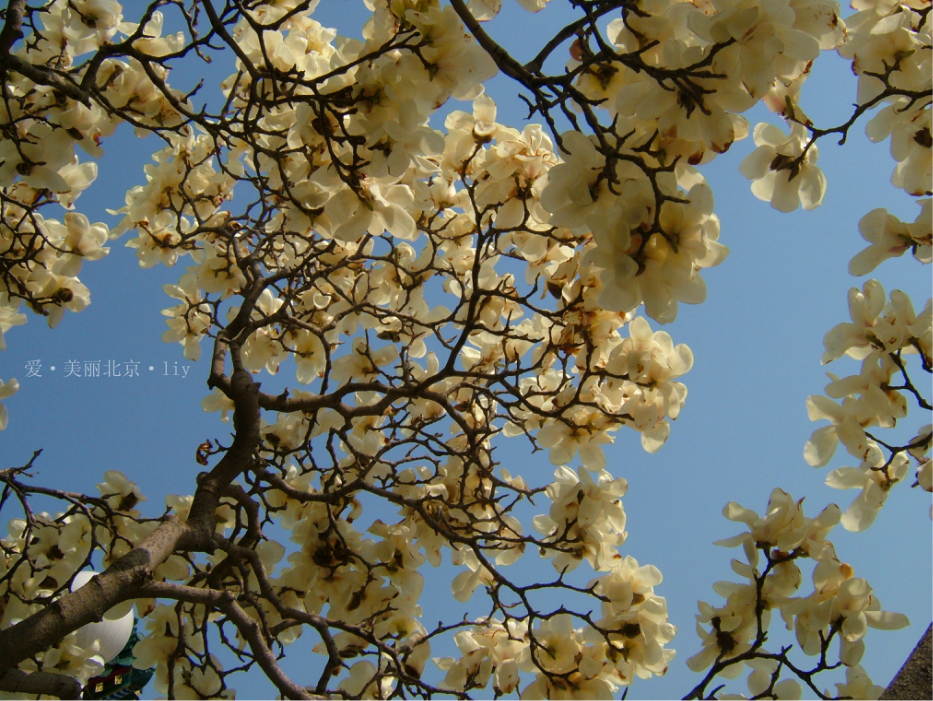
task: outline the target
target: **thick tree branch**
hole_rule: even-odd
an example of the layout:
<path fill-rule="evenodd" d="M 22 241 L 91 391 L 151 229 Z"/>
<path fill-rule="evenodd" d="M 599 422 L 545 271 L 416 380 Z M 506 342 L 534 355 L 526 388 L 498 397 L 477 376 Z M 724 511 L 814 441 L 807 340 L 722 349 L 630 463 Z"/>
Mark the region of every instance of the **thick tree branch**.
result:
<path fill-rule="evenodd" d="M 188 526 L 170 515 L 163 523 L 136 547 L 87 584 L 76 591 L 65 595 L 42 610 L 0 633 L 0 670 L 11 669 L 24 660 L 46 650 L 69 633 L 86 624 L 100 621 L 107 610 L 126 600 L 136 598 L 139 586 L 149 579 L 153 570 L 177 549 L 183 549 L 191 544 Z"/>
<path fill-rule="evenodd" d="M 233 420 L 236 431 L 234 440 L 230 448 L 217 465 L 205 476 L 200 479 L 187 523 L 197 532 L 204 549 L 209 551 L 213 549 L 211 538 L 214 530 L 214 514 L 228 485 L 252 465 L 260 439 L 259 383 L 254 382 L 248 372 L 242 369 L 234 372 L 229 384 L 229 395 L 236 407 Z"/>
<path fill-rule="evenodd" d="M 226 487 L 251 464 L 259 439 L 259 425 L 258 386 L 247 372 L 241 370 L 234 373 L 231 383 L 231 393 L 236 409 L 234 417 L 236 436 L 230 448 L 213 470 L 201 479 L 186 524 L 170 516 L 135 548 L 77 591 L 67 594 L 41 611 L 0 633 L 0 671 L 14 667 L 22 661 L 45 650 L 69 633 L 86 624 L 101 620 L 105 612 L 120 602 L 139 597 L 138 588 L 151 579 L 152 572 L 175 551 L 213 551 L 214 514 Z"/>
<path fill-rule="evenodd" d="M 26 4 L 25 0 L 10 0 L 5 13 L 5 20 L 3 28 L 0 31 L 0 57 L 9 55 L 15 42 L 23 37 L 22 26 L 23 17 L 25 10 Z"/>
<path fill-rule="evenodd" d="M 0 71 L 12 70 L 19 73 L 38 85 L 44 85 L 53 88 L 64 95 L 89 106 L 91 101 L 89 94 L 73 83 L 52 70 L 47 68 L 36 66 L 12 54 L 0 55 Z"/>
<path fill-rule="evenodd" d="M 74 678 L 66 675 L 44 672 L 27 673 L 17 669 L 9 669 L 5 672 L 0 673 L 0 691 L 21 694 L 53 696 L 63 699 L 74 699 L 79 698 L 82 690 L 80 683 Z"/>

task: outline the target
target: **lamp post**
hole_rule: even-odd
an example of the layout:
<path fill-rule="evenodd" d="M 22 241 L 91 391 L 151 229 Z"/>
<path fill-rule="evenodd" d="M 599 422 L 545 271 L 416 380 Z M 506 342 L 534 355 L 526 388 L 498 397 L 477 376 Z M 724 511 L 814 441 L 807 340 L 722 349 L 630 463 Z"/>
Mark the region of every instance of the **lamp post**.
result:
<path fill-rule="evenodd" d="M 98 651 L 104 662 L 104 669 L 102 674 L 89 680 L 82 695 L 83 699 L 138 699 L 138 692 L 142 690 L 154 673 L 154 669 L 142 670 L 134 668 L 133 648 L 138 639 L 135 630 L 135 619 L 132 601 L 126 601 L 108 610 L 100 622 L 87 624 L 77 631 L 78 645 L 85 649 L 97 645 Z M 83 571 L 76 574 L 70 590 L 75 591 L 89 582 L 97 573 L 93 571 Z"/>

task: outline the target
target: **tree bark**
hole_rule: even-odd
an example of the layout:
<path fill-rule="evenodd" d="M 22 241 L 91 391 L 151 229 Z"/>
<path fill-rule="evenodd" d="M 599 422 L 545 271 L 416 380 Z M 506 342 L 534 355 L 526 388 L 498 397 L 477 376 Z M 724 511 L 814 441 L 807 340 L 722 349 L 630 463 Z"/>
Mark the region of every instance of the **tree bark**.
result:
<path fill-rule="evenodd" d="M 22 694 L 55 696 L 62 699 L 79 699 L 82 690 L 81 686 L 75 678 L 62 674 L 43 672 L 28 673 L 17 669 L 10 669 L 5 672 L 0 672 L 0 691 Z"/>

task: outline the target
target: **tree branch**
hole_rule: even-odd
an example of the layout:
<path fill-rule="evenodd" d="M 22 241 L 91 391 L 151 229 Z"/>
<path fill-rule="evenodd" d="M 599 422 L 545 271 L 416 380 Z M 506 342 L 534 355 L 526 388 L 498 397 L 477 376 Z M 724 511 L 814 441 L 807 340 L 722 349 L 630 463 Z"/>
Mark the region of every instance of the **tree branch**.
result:
<path fill-rule="evenodd" d="M 538 83 L 539 79 L 528 71 L 501 46 L 487 34 L 469 10 L 463 0 L 450 0 L 452 7 L 477 41 L 505 74 L 530 88 Z"/>
<path fill-rule="evenodd" d="M 28 618 L 0 632 L 0 671 L 12 668 L 21 662 L 49 648 L 69 633 L 89 623 L 100 621 L 106 612 L 118 603 L 138 597 L 137 591 L 140 585 L 149 579 L 153 570 L 170 556 L 174 550 L 189 545 L 189 528 L 174 516 L 167 516 L 163 523 L 136 547 L 83 587 L 64 596 Z"/>
<path fill-rule="evenodd" d="M 69 633 L 84 625 L 101 620 L 105 612 L 120 602 L 139 597 L 138 589 L 151 579 L 152 572 L 175 551 L 213 551 L 214 515 L 226 486 L 251 465 L 259 439 L 258 385 L 246 371 L 236 371 L 231 381 L 231 394 L 236 408 L 234 419 L 237 434 L 230 448 L 213 470 L 201 479 L 186 524 L 171 515 L 136 547 L 83 587 L 65 595 L 42 610 L 0 633 L 0 671 L 14 667 L 22 661 L 47 649 Z"/>
<path fill-rule="evenodd" d="M 16 41 L 23 37 L 22 26 L 23 17 L 25 10 L 26 4 L 25 0 L 10 0 L 5 15 L 5 22 L 3 27 L 0 31 L 0 56 L 5 56 L 10 54 L 13 46 Z"/>
<path fill-rule="evenodd" d="M 21 694 L 54 696 L 63 699 L 79 699 L 82 689 L 80 683 L 73 677 L 61 674 L 45 672 L 37 672 L 29 673 L 16 669 L 10 669 L 0 674 L 0 691 Z"/>
<path fill-rule="evenodd" d="M 30 63 L 13 54 L 0 55 L 0 69 L 5 73 L 8 69 L 19 73 L 38 85 L 44 85 L 50 87 L 67 96 L 88 106 L 90 105 L 90 98 L 89 94 L 51 69 L 37 66 Z"/>
<path fill-rule="evenodd" d="M 328 697 L 313 695 L 304 688 L 290 679 L 277 663 L 275 656 L 263 638 L 259 624 L 251 618 L 236 601 L 233 593 L 228 590 L 222 591 L 158 582 L 152 582 L 143 587 L 142 594 L 158 598 L 168 598 L 205 605 L 223 611 L 244 637 L 249 645 L 259 666 L 285 697 L 291 699 L 319 699 Z"/>

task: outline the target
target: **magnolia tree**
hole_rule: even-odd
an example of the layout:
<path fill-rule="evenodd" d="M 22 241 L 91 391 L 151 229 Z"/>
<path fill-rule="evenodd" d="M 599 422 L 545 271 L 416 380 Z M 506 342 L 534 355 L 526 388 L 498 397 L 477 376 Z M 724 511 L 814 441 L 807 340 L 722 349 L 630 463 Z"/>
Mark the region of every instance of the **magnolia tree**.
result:
<path fill-rule="evenodd" d="M 37 485 L 28 473 L 36 460 L 0 471 L 8 530 L 0 542 L 0 690 L 74 697 L 104 663 L 99 643 L 78 644 L 82 627 L 135 605 L 141 624 L 134 666 L 155 669 L 154 690 L 173 698 L 233 697 L 237 673 L 261 670 L 286 698 L 520 695 L 524 698 L 613 698 L 636 679 L 665 674 L 674 652 L 659 570 L 624 555 L 626 481 L 609 471 L 603 449 L 622 430 L 638 431 L 645 451 L 661 449 L 685 401 L 692 351 L 657 328 L 707 296 L 702 272 L 727 258 L 703 167 L 751 132 L 757 147 L 740 165 L 756 196 L 782 212 L 819 207 L 827 184 L 816 164 L 820 139 L 844 140 L 855 124 L 892 148 L 894 184 L 915 199 L 931 195 L 931 28 L 929 0 L 856 0 L 845 23 L 835 0 L 571 0 L 574 19 L 541 40 L 539 53 L 524 65 L 490 37 L 500 0 L 371 0 L 361 40 L 341 38 L 315 20 L 315 0 L 156 0 L 130 18 L 115 0 L 58 0 L 39 6 L 8 0 L 0 34 L 0 334 L 25 321 L 24 308 L 55 323 L 90 303 L 81 265 L 106 256 L 108 240 L 126 236 L 142 267 L 181 265 L 162 340 L 181 344 L 186 359 L 211 356 L 203 409 L 219 413 L 218 437 L 198 447 L 202 471 L 165 514 L 140 512 L 142 496 L 130 476 L 106 471 L 95 495 Z M 907 440 L 889 431 L 912 410 L 930 411 L 931 310 L 871 280 L 849 292 L 851 320 L 828 331 L 824 363 L 846 355 L 862 361 L 860 373 L 834 380 L 806 405 L 818 427 L 803 451 L 811 465 L 825 466 L 841 443 L 854 465 L 830 472 L 829 486 L 860 491 L 849 507 L 814 511 L 778 488 L 758 512 L 730 502 L 723 513 L 741 532 L 721 544 L 738 548 L 734 582 L 717 584 L 718 604 L 701 603 L 697 619 L 703 649 L 686 663 L 699 676 L 690 698 L 715 696 L 725 680 L 748 675 L 738 690 L 757 698 L 874 698 L 881 692 L 860 665 L 868 628 L 902 628 L 907 618 L 882 609 L 869 584 L 837 556 L 829 532 L 867 529 L 899 482 L 933 491 L 928 418 L 916 420 Z M 159 144 L 142 183 L 129 189 L 116 226 L 90 222 L 75 203 L 94 180 L 102 143 L 124 121 Z M 866 212 L 859 229 L 869 245 L 849 263 L 857 277 L 908 251 L 921 263 L 931 262 L 931 199 L 919 199 L 917 220 L 904 222 L 882 209 Z M 850 119 L 839 125 L 814 125 L 798 102 L 813 61 L 828 50 L 848 59 L 859 80 Z M 476 613 L 431 624 L 422 614 L 424 567 L 452 563 L 451 595 Z M 542 125 L 504 126 L 482 85 L 498 73 L 508 76 Z M 172 88 L 172 70 L 196 74 L 211 57 L 230 62 L 220 102 Z M 520 474 L 499 464 L 494 446 L 509 439 L 546 452 L 556 472 Z M 292 679 L 278 663 L 298 637 L 309 638 L 317 661 Z M 741 115 L 761 100 L 786 126 L 750 125 Z M 281 367 L 295 376 L 286 391 L 270 395 L 259 384 Z M 548 557 L 554 573 L 543 578 L 516 564 Z M 787 626 L 797 645 L 770 645 L 768 631 Z M 843 665 L 846 679 L 830 690 L 818 674 Z M 438 115 L 450 98 L 472 101 L 472 111 L 449 111 Z M 73 587 L 76 572 L 103 571 L 82 588 Z M 518 0 L 531 13 L 548 0 Z M 8 378 L 1 399 L 20 387 Z"/>

